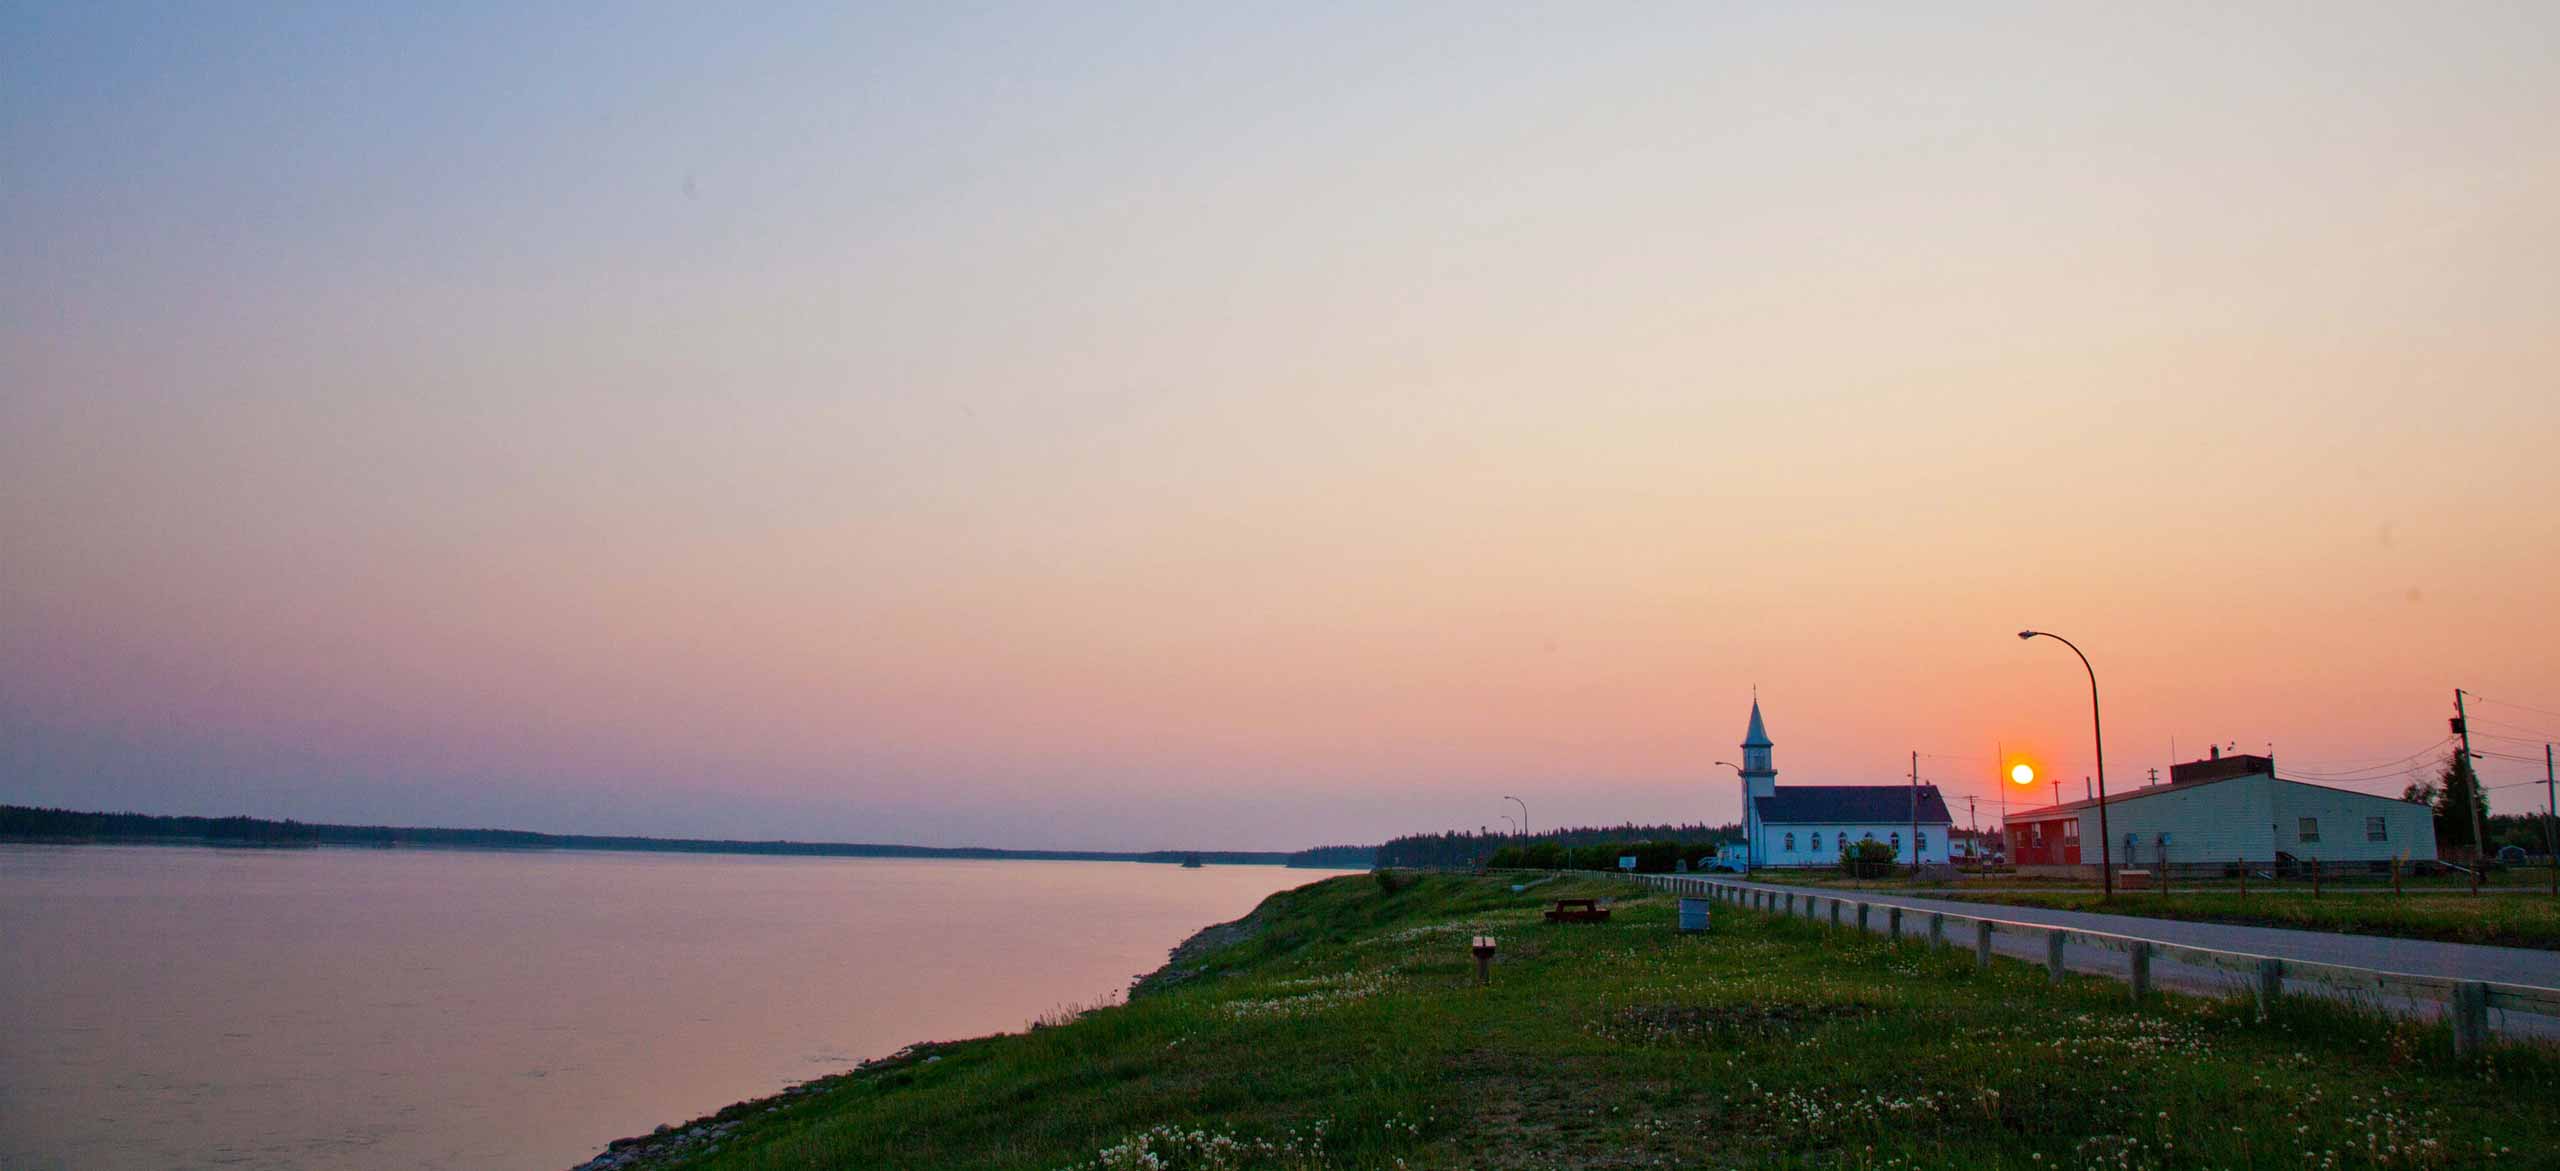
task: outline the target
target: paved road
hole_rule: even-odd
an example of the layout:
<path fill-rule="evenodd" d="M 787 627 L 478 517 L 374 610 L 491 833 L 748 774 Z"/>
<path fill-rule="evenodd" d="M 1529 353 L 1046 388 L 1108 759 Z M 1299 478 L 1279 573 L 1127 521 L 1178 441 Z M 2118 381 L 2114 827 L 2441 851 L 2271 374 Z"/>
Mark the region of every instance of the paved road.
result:
<path fill-rule="evenodd" d="M 2107 932 L 2155 941 L 2315 962 L 2342 964 L 2388 971 L 2560 988 L 2560 952 L 2241 925 L 2190 922 L 2132 916 L 1938 899 L 1870 891 L 1830 891 L 1720 877 L 1714 880 L 1798 897 L 1799 914 L 1811 913 L 1805 896 L 1822 901 L 1838 896 L 1853 908 L 1856 902 Z M 2219 995 L 2245 991 L 2240 974 L 2166 961 L 2155 961 L 2154 980 L 2164 986 Z M 2506 1032 L 2560 1038 L 2560 1019 L 2493 1012 L 2493 1026 Z M 2130 959 L 2111 950 L 2076 948 L 2068 963 L 2076 971 L 2125 973 Z M 1995 934 L 1995 951 L 2041 964 L 2044 959 L 2042 941 Z M 2401 1002 L 2386 1007 L 2431 1016 L 2438 1010 L 2433 1004 Z M 2325 991 L 2315 984 L 2289 984 L 2289 991 Z M 1828 918 L 1827 902 L 1816 902 L 1822 916 Z M 1876 915 L 1873 929 L 1883 930 L 1883 915 Z"/>

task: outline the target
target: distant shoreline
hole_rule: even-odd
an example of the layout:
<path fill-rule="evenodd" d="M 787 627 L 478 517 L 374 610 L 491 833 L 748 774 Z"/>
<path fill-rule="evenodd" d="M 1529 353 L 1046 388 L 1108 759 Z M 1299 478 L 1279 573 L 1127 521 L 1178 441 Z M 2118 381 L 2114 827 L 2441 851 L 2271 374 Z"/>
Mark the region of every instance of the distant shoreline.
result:
<path fill-rule="evenodd" d="M 72 845 L 100 844 L 202 846 L 225 848 L 302 848 L 330 846 L 388 849 L 572 850 L 760 856 L 1141 862 L 1179 865 L 1190 858 L 1214 865 L 1268 865 L 1317 869 L 1366 867 L 1371 850 L 1365 847 L 1325 847 L 1291 852 L 1167 850 L 1141 851 L 1045 850 L 777 840 L 690 839 L 616 835 L 549 834 L 530 831 L 433 827 L 358 826 L 242 817 L 215 818 L 90 812 L 0 804 L 0 843 Z"/>

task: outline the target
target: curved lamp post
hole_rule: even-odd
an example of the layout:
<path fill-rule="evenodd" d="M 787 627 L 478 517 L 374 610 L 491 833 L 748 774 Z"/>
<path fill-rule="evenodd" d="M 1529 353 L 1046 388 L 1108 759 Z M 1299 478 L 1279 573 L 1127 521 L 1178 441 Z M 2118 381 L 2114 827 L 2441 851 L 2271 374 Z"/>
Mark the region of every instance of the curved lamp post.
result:
<path fill-rule="evenodd" d="M 1742 831 L 1745 836 L 1745 873 L 1755 868 L 1757 836 L 1753 826 L 1753 812 L 1751 806 L 1751 799 L 1746 786 L 1742 804 Z M 1742 777 L 1743 769 L 1741 765 L 1719 760 L 1713 764 L 1734 769 L 1738 779 Z"/>
<path fill-rule="evenodd" d="M 2070 648 L 2081 660 L 2090 680 L 2092 697 L 2093 739 L 2095 744 L 2097 795 L 2100 824 L 2101 859 L 2103 898 L 2111 901 L 2113 893 L 2113 877 L 2103 759 L 2103 738 L 2098 689 L 2093 667 L 2077 646 L 2062 636 L 2030 629 L 2018 632 L 2020 640 L 2030 640 L 2036 637 L 2051 638 Z"/>
<path fill-rule="evenodd" d="M 1519 821 L 1520 833 L 1523 838 L 1528 837 L 1529 828 L 1528 817 L 1525 802 L 1515 796 L 1507 796 L 1503 799 L 1518 803 L 1522 811 Z"/>

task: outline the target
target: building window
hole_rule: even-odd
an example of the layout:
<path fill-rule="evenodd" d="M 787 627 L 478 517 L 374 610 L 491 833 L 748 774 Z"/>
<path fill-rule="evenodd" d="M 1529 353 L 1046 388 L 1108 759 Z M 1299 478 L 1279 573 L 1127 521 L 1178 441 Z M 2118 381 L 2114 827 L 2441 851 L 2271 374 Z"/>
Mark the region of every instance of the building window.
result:
<path fill-rule="evenodd" d="M 1792 853 L 1795 849 L 1795 835 L 1791 832 L 1787 832 L 1783 838 L 1783 850 Z"/>
<path fill-rule="evenodd" d="M 2080 836 L 2080 823 L 2074 819 L 2063 823 L 2063 837 L 2066 842 L 2077 842 Z"/>
<path fill-rule="evenodd" d="M 2303 817 L 2299 819 L 2298 832 L 2298 840 L 2305 843 L 2318 842 L 2320 838 L 2318 823 L 2317 819 L 2313 817 Z"/>
<path fill-rule="evenodd" d="M 2371 816 L 2366 819 L 2366 837 L 2369 842 L 2383 842 L 2388 840 L 2388 836 L 2386 818 L 2379 816 Z"/>
<path fill-rule="evenodd" d="M 1890 835 L 1890 843 L 1895 852 L 1899 853 L 1901 842 L 1898 830 Z"/>
<path fill-rule="evenodd" d="M 1817 853 L 1821 851 L 1822 847 L 1822 835 L 1818 832 L 1813 832 L 1810 837 L 1810 850 Z"/>
<path fill-rule="evenodd" d="M 2033 845 L 2040 848 L 2044 845 L 2044 823 L 2033 823 L 2030 828 L 2032 833 Z"/>
<path fill-rule="evenodd" d="M 1915 855 L 1925 851 L 1927 847 L 1925 832 L 1915 834 Z"/>

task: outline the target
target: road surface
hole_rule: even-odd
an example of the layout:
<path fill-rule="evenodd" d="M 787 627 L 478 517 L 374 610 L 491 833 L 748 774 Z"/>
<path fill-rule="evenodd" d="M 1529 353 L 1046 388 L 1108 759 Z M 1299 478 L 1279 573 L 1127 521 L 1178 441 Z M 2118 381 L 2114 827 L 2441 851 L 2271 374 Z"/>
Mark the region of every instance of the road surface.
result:
<path fill-rule="evenodd" d="M 1827 899 L 1838 897 L 1851 909 L 1857 902 L 2104 932 L 2167 943 L 2387 971 L 2543 987 L 2560 987 L 2560 951 L 2462 944 L 2257 926 L 2209 923 L 1943 899 L 1860 890 L 1825 890 L 1715 876 L 1711 880 L 1798 897 L 1798 914 L 1809 914 L 1808 895 L 1827 922 Z M 2160 986 L 2217 995 L 2246 993 L 2246 978 L 2238 973 L 2173 962 L 2164 957 L 2154 961 L 2153 979 Z M 2492 1011 L 2492 1028 L 2510 1034 L 2560 1039 L 2560 1019 Z M 2121 952 L 2085 946 L 2073 949 L 2068 963 L 2072 970 L 2125 975 L 2131 961 Z M 2044 961 L 2042 940 L 1995 933 L 1995 952 L 2039 964 Z M 2441 1007 L 2427 1002 L 2396 1001 L 2383 1006 L 2397 1011 L 2432 1016 Z M 2288 982 L 2288 992 L 2334 994 L 2320 984 Z M 1878 914 L 1871 927 L 1883 931 L 1884 916 Z M 1842 921 L 1854 922 L 1854 910 L 1846 910 Z M 1906 934 L 1916 929 L 1906 918 Z"/>

